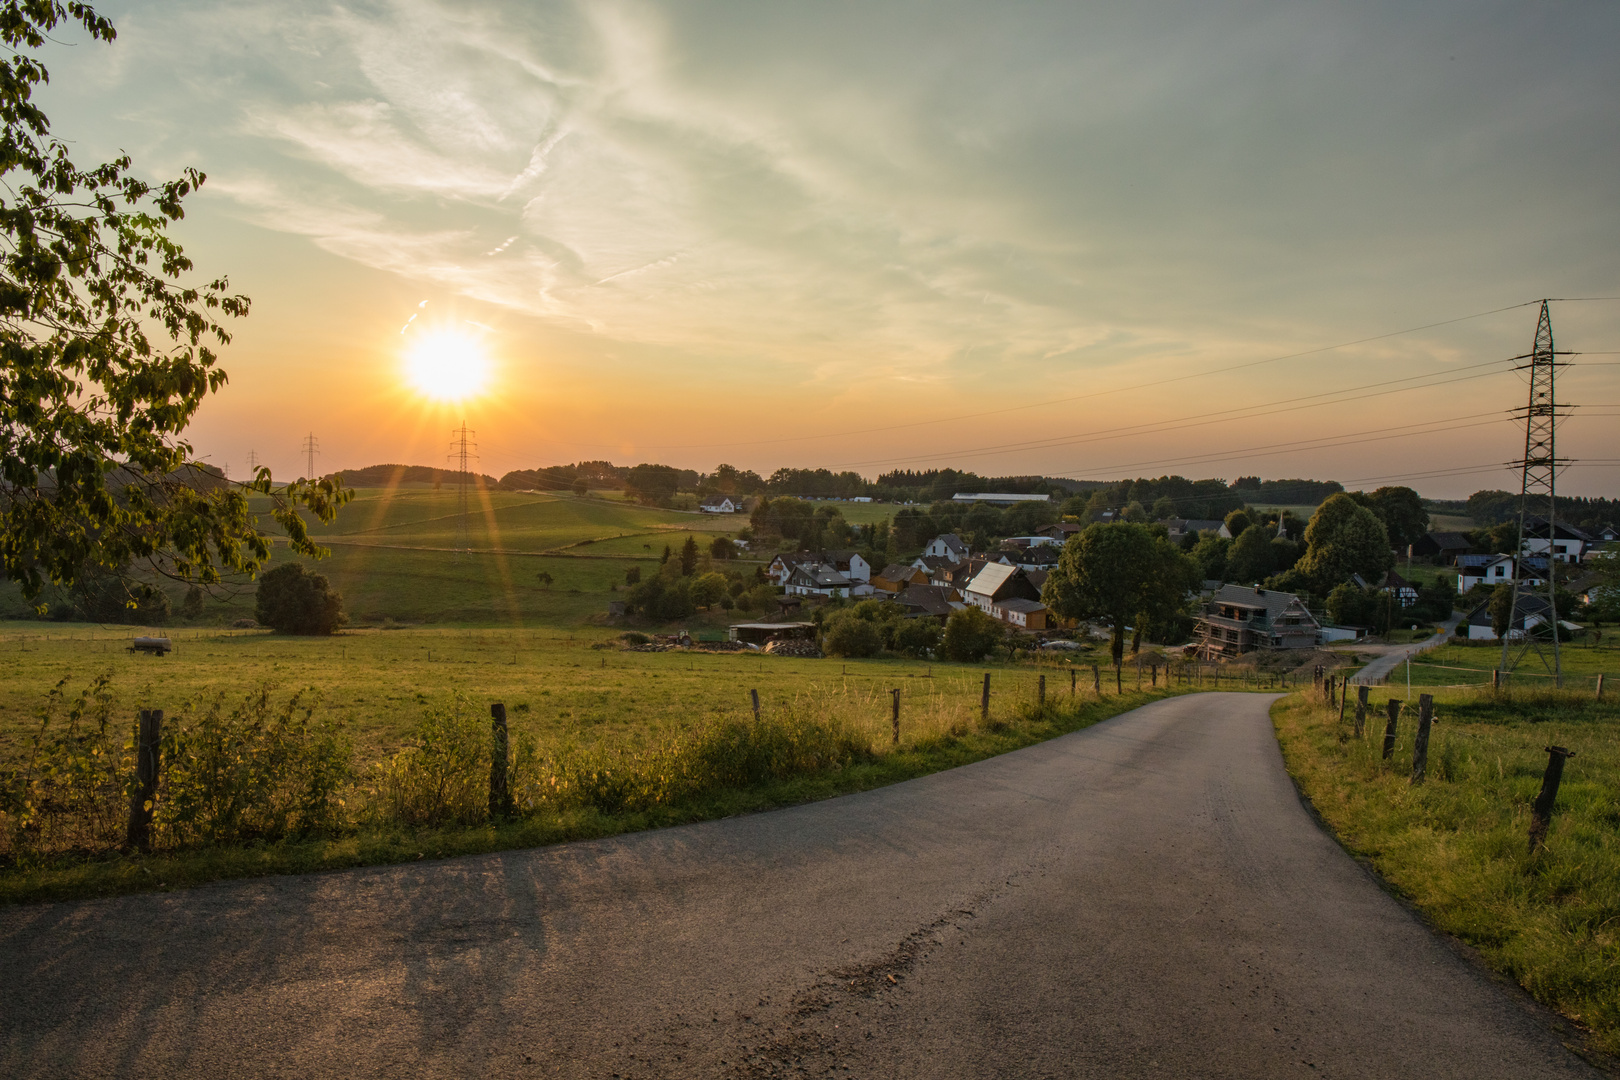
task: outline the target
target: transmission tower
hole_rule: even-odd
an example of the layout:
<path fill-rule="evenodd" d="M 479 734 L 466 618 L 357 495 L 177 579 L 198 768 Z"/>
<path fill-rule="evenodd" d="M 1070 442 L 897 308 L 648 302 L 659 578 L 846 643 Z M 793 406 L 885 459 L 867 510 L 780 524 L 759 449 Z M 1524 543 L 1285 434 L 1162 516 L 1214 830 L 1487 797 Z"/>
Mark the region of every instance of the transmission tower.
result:
<path fill-rule="evenodd" d="M 249 450 L 247 457 L 247 462 L 250 481 L 255 477 L 259 466 L 259 458 L 255 450 Z"/>
<path fill-rule="evenodd" d="M 470 518 L 469 491 L 471 477 L 469 462 L 476 459 L 477 446 L 471 439 L 477 432 L 469 430 L 464 421 L 458 429 L 452 429 L 452 439 L 447 460 L 455 465 L 458 494 L 457 550 L 464 554 L 470 551 L 469 522 Z"/>
<path fill-rule="evenodd" d="M 304 438 L 301 449 L 306 456 L 307 464 L 306 479 L 312 480 L 316 479 L 315 468 L 315 459 L 320 453 L 318 441 L 312 432 Z"/>
<path fill-rule="evenodd" d="M 1548 302 L 1543 300 L 1532 352 L 1525 358 L 1530 362 L 1518 370 L 1529 372 L 1529 396 L 1523 411 L 1526 435 L 1524 457 L 1518 464 L 1522 476 L 1518 535 L 1509 623 L 1503 635 L 1502 671 L 1511 673 L 1533 651 L 1561 688 L 1562 682 L 1555 589 L 1558 561 L 1556 557 L 1556 475 L 1569 461 L 1555 456 L 1556 427 L 1568 410 L 1557 403 L 1555 392 L 1555 370 L 1564 364 L 1556 359 Z M 1536 611 L 1543 605 L 1534 588 L 1519 586 L 1527 552 L 1546 557 L 1545 611 Z M 1527 618 L 1541 616 L 1533 627 L 1526 627 L 1517 640 L 1510 637 L 1522 610 Z"/>

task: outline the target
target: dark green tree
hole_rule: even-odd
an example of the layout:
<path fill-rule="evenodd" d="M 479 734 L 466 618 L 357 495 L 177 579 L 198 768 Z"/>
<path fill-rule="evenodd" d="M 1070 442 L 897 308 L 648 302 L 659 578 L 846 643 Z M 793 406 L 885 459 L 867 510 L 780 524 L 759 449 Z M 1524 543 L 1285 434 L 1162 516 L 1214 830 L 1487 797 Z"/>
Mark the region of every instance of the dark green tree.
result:
<path fill-rule="evenodd" d="M 641 568 L 638 566 L 632 566 L 625 571 L 625 580 L 627 584 L 632 585 L 639 583 L 641 580 Z"/>
<path fill-rule="evenodd" d="M 680 558 L 680 572 L 683 577 L 690 577 L 695 570 L 698 558 L 698 550 L 695 537 L 689 534 L 684 541 Z"/>
<path fill-rule="evenodd" d="M 892 638 L 892 646 L 895 651 L 914 657 L 922 657 L 930 655 L 939 648 L 941 637 L 941 626 L 934 617 L 921 617 L 903 620 L 895 629 Z"/>
<path fill-rule="evenodd" d="M 1402 486 L 1385 486 L 1377 489 L 1367 496 L 1367 504 L 1385 526 L 1389 543 L 1396 552 L 1403 552 L 1411 544 L 1422 538 L 1429 531 L 1430 519 L 1421 497 L 1414 489 Z"/>
<path fill-rule="evenodd" d="M 1275 571 L 1275 553 L 1270 532 L 1264 525 L 1250 524 L 1236 537 L 1226 555 L 1226 580 L 1244 584 L 1263 581 Z M 1228 523 L 1243 512 L 1236 511 L 1228 517 Z"/>
<path fill-rule="evenodd" d="M 876 656 L 881 651 L 882 641 L 877 625 L 850 609 L 833 613 L 826 621 L 822 633 L 822 651 L 829 656 L 860 658 Z"/>
<path fill-rule="evenodd" d="M 716 537 L 710 544 L 710 554 L 713 559 L 723 561 L 734 558 L 737 551 L 732 540 L 726 537 Z"/>
<path fill-rule="evenodd" d="M 1000 646 L 1006 635 L 1006 629 L 1000 622 L 976 607 L 968 607 L 952 613 L 947 622 L 941 640 L 942 650 L 948 659 L 959 662 L 976 662 L 982 660 Z"/>
<path fill-rule="evenodd" d="M 255 615 L 258 622 L 279 632 L 304 635 L 329 635 L 345 623 L 341 595 L 332 589 L 327 578 L 321 574 L 308 572 L 302 564 L 290 562 L 273 567 L 260 576 L 256 594 Z"/>
<path fill-rule="evenodd" d="M 19 583 L 31 599 L 49 582 L 70 586 L 91 565 L 118 574 L 135 562 L 176 579 L 216 584 L 222 572 L 254 572 L 269 559 L 269 545 L 243 489 L 195 462 L 192 447 L 180 437 L 205 399 L 227 382 L 214 349 L 231 340 L 220 319 L 244 317 L 250 304 L 221 277 L 202 285 L 191 280 L 192 262 L 166 230 L 183 217 L 182 203 L 205 179 L 199 171 L 156 185 L 134 177 L 128 156 L 86 170 L 76 165 L 32 95 L 49 76 L 35 53 L 51 34 L 78 24 L 93 41 L 112 43 L 114 26 L 86 4 L 45 0 L 0 2 L 0 39 L 7 53 L 0 67 L 0 347 L 0 574 Z M 291 551 L 308 555 L 323 553 L 309 537 L 300 507 L 328 522 L 348 496 L 336 480 L 308 480 L 276 490 L 266 469 L 246 486 L 265 495 Z"/>
<path fill-rule="evenodd" d="M 1224 523 L 1233 540 L 1237 539 L 1250 527 L 1258 523 L 1256 519 L 1245 509 L 1232 510 L 1226 515 Z"/>
<path fill-rule="evenodd" d="M 1311 519 L 1305 531 L 1305 553 L 1293 569 L 1316 595 L 1324 595 L 1355 573 L 1370 581 L 1381 578 L 1395 564 L 1384 525 L 1374 513 L 1347 494 L 1334 494 L 1321 505 Z"/>
<path fill-rule="evenodd" d="M 1128 523 L 1096 524 L 1088 527 L 1065 544 L 1057 567 L 1051 572 L 1043 590 L 1043 600 L 1052 611 L 1065 618 L 1103 620 L 1112 629 L 1111 656 L 1116 666 L 1123 662 L 1125 629 L 1134 622 L 1159 621 L 1169 623 L 1183 604 L 1199 573 L 1195 563 L 1167 540 L 1146 526 Z"/>

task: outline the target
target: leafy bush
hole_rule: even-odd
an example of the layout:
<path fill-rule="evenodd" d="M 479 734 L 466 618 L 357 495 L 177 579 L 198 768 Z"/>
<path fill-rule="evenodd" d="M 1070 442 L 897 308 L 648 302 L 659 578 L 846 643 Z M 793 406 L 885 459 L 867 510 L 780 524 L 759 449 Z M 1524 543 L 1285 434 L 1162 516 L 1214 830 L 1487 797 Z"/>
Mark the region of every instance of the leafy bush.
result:
<path fill-rule="evenodd" d="M 166 725 L 163 738 L 162 771 L 154 819 L 159 841 L 179 846 L 252 840 L 271 840 L 332 829 L 339 824 L 345 804 L 340 794 L 353 777 L 352 746 L 338 725 L 314 718 L 319 698 L 299 691 L 278 708 L 273 705 L 268 684 L 228 707 L 222 693 L 195 720 Z"/>
<path fill-rule="evenodd" d="M 951 614 L 943 633 L 942 644 L 946 657 L 957 662 L 975 662 L 983 659 L 1002 643 L 1005 633 L 1003 625 L 977 607 L 969 607 Z"/>
<path fill-rule="evenodd" d="M 390 760 L 373 766 L 369 781 L 373 801 L 370 808 L 372 815 L 392 823 L 413 826 L 478 823 L 487 817 L 492 741 L 488 723 L 462 701 L 450 709 L 429 712 L 413 735 L 413 744 L 393 756 Z"/>
<path fill-rule="evenodd" d="M 329 581 L 324 575 L 307 572 L 301 563 L 285 563 L 261 574 L 256 596 L 255 614 L 258 622 L 282 633 L 309 635 L 331 634 L 345 622 L 341 595 L 331 589 Z"/>
<path fill-rule="evenodd" d="M 882 640 L 878 630 L 872 621 L 860 617 L 857 612 L 847 610 L 836 613 L 826 622 L 822 637 L 822 649 L 826 655 L 835 657 L 862 658 L 876 656 L 882 649 Z"/>
<path fill-rule="evenodd" d="M 741 788 L 820 772 L 868 759 L 871 750 L 861 738 L 840 722 L 783 711 L 760 719 L 713 718 L 663 743 L 642 750 L 566 747 L 554 757 L 515 769 L 513 789 L 520 811 L 590 807 L 606 813 L 647 810 L 731 788 Z"/>
<path fill-rule="evenodd" d="M 107 674 L 92 680 L 69 706 L 66 697 L 67 676 L 57 683 L 40 709 L 37 726 L 24 754 L 0 767 L 0 856 L 109 849 L 120 843 L 128 801 L 123 779 L 133 771 L 133 759 L 110 724 L 116 700 Z"/>
<path fill-rule="evenodd" d="M 926 617 L 907 620 L 899 625 L 894 632 L 892 646 L 897 651 L 917 658 L 930 654 L 939 647 L 941 636 L 941 628 L 936 619 Z"/>

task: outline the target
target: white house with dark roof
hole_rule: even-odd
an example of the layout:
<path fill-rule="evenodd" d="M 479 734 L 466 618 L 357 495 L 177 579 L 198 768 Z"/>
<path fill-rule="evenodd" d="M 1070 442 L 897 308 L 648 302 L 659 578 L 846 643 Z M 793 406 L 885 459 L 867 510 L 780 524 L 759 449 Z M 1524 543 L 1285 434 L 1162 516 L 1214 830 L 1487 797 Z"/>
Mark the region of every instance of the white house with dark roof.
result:
<path fill-rule="evenodd" d="M 736 512 L 738 506 L 728 497 L 721 494 L 707 497 L 700 501 L 698 505 L 700 510 L 705 513 L 719 513 L 730 514 Z"/>
<path fill-rule="evenodd" d="M 849 577 L 829 566 L 819 563 L 805 563 L 796 566 L 788 578 L 785 587 L 787 595 L 808 596 L 820 596 L 830 598 L 846 598 L 852 595 L 855 584 Z"/>
<path fill-rule="evenodd" d="M 1459 593 L 1465 593 L 1479 584 L 1494 586 L 1513 580 L 1514 574 L 1514 560 L 1511 555 L 1497 554 L 1493 555 L 1458 555 L 1456 561 L 1459 571 L 1457 586 Z"/>
<path fill-rule="evenodd" d="M 927 544 L 923 551 L 923 557 L 940 557 L 947 558 L 955 562 L 966 560 L 970 554 L 969 547 L 957 534 L 947 533 L 936 537 Z"/>
<path fill-rule="evenodd" d="M 1579 528 L 1555 521 L 1551 541 L 1547 535 L 1547 520 L 1543 517 L 1532 517 L 1525 521 L 1521 552 L 1524 556 L 1545 558 L 1551 546 L 1554 558 L 1563 563 L 1579 563 L 1589 549 L 1596 546 L 1594 537 Z"/>
<path fill-rule="evenodd" d="M 1026 573 L 1019 567 L 993 562 L 986 564 L 967 584 L 963 592 L 964 601 L 996 617 L 995 607 L 1000 601 L 1013 599 L 1040 600 L 1040 591 L 1029 581 Z"/>
<path fill-rule="evenodd" d="M 1169 539 L 1178 543 L 1185 535 L 1212 532 L 1220 538 L 1232 539 L 1231 533 L 1223 520 L 1215 519 L 1183 519 L 1171 518 L 1157 522 L 1166 528 Z"/>

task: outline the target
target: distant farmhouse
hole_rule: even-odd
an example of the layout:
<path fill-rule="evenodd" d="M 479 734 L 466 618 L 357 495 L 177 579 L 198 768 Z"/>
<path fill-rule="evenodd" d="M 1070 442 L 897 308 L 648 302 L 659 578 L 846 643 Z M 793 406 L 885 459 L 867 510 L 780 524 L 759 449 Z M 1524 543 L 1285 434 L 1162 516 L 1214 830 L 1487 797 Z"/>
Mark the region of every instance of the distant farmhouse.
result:
<path fill-rule="evenodd" d="M 1179 543 L 1184 537 L 1210 531 L 1221 538 L 1231 539 L 1231 532 L 1222 519 L 1183 519 L 1171 518 L 1157 522 L 1166 528 L 1169 540 Z"/>
<path fill-rule="evenodd" d="M 703 513 L 730 514 L 736 512 L 738 507 L 729 497 L 721 495 L 707 497 L 700 501 L 699 508 Z"/>

